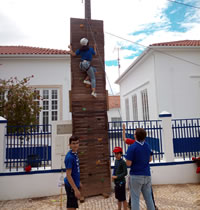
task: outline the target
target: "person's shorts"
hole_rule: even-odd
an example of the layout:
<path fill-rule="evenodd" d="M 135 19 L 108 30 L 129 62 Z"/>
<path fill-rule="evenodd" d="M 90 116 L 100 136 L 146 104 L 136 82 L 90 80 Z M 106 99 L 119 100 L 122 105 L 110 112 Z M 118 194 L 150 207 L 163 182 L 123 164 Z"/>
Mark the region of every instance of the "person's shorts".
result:
<path fill-rule="evenodd" d="M 121 202 L 126 200 L 126 194 L 125 183 L 121 184 L 119 184 L 115 185 L 115 198 L 119 201 Z"/>
<path fill-rule="evenodd" d="M 70 188 L 72 187 L 65 184 L 65 188 L 67 197 L 67 202 L 66 207 L 69 208 L 78 208 L 78 200 L 75 196 L 75 194 L 73 188 Z"/>

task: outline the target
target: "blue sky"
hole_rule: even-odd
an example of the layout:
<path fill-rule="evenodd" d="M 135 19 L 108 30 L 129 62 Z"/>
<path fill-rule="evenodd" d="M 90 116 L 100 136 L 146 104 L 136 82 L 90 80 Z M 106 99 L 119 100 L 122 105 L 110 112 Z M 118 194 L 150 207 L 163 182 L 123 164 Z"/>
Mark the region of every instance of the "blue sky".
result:
<path fill-rule="evenodd" d="M 133 42 L 139 43 L 143 43 L 147 36 L 156 36 L 156 32 L 163 31 L 167 32 L 183 34 L 190 30 L 193 26 L 189 24 L 192 23 L 200 24 L 200 22 L 199 15 L 194 15 L 195 13 L 199 13 L 200 11 L 199 9 L 197 9 L 184 5 L 173 2 L 168 2 L 165 8 L 163 8 L 159 15 L 160 15 L 161 20 L 163 19 L 166 21 L 163 21 L 158 24 L 159 23 L 154 23 L 142 24 L 140 30 L 137 30 L 129 33 L 130 37 L 132 36 L 135 37 L 140 37 L 142 34 L 142 38 L 135 39 L 135 41 Z M 129 54 L 131 55 L 124 55 L 123 59 L 132 60 L 137 57 L 144 51 L 145 47 L 141 47 L 141 45 L 134 44 L 132 43 L 126 46 L 121 45 L 119 42 L 118 46 L 121 50 L 125 50 L 125 49 L 133 52 Z M 180 0 L 177 2 L 181 2 L 189 5 L 196 6 L 200 6 L 200 2 L 196 0 L 190 1 L 186 1 Z M 106 62 L 105 62 L 107 66 L 117 66 L 118 64 L 117 59 L 113 59 L 115 60 L 106 60 Z M 177 39 L 172 40 L 167 39 L 162 42 L 169 41 L 176 41 Z M 192 39 L 192 38 L 185 36 L 184 39 Z"/>
<path fill-rule="evenodd" d="M 92 19 L 104 20 L 105 44 L 105 68 L 109 81 L 111 84 L 113 91 L 107 86 L 108 90 L 115 93 L 119 92 L 119 87 L 114 83 L 120 74 L 124 72 L 127 68 L 150 44 L 162 42 L 190 39 L 199 39 L 200 23 L 200 9 L 197 9 L 179 4 L 170 2 L 169 0 L 91 0 L 91 13 Z M 60 49 L 66 49 L 70 42 L 70 18 L 84 18 L 84 5 L 81 0 L 1 0 L 0 15 L 0 45 L 19 45 Z M 179 2 L 190 5 L 200 7 L 200 0 L 176 0 Z M 120 69 L 118 73 L 118 50 L 115 49 L 119 49 Z M 123 38 L 123 39 L 108 35 L 111 33 Z"/>

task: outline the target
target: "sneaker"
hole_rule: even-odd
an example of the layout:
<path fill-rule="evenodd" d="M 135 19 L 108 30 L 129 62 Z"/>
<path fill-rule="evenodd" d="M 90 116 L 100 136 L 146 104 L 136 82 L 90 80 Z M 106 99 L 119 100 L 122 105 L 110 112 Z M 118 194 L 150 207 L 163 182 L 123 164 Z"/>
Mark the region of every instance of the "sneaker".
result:
<path fill-rule="evenodd" d="M 98 95 L 94 92 L 92 92 L 91 95 L 96 98 L 97 96 Z"/>
<path fill-rule="evenodd" d="M 87 80 L 84 80 L 83 83 L 86 84 L 91 85 L 91 82 Z"/>

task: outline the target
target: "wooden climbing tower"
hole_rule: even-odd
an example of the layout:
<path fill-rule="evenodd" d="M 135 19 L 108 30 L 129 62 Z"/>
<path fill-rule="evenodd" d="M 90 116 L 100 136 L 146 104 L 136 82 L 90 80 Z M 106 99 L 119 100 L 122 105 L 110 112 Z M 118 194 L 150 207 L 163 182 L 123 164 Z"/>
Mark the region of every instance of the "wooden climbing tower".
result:
<path fill-rule="evenodd" d="M 104 44 L 103 21 L 96 20 L 92 20 L 88 18 L 84 19 L 79 19 L 71 18 L 71 44 L 74 51 L 80 47 L 80 39 L 84 37 L 88 39 L 91 47 L 96 43 L 99 54 L 95 57 L 93 57 L 92 65 L 97 68 L 96 81 L 96 88 L 97 98 L 91 97 L 91 89 L 84 84 L 83 81 L 86 75 L 80 72 L 79 65 L 80 57 L 71 57 L 71 79 L 72 83 L 70 97 L 71 104 L 73 135 L 76 135 L 80 137 L 80 143 L 79 154 L 80 164 L 81 180 L 83 187 L 81 194 L 85 197 L 102 194 L 110 194 L 111 190 L 110 160 L 109 155 L 108 129 L 107 116 L 107 96 L 105 75 L 104 62 Z"/>

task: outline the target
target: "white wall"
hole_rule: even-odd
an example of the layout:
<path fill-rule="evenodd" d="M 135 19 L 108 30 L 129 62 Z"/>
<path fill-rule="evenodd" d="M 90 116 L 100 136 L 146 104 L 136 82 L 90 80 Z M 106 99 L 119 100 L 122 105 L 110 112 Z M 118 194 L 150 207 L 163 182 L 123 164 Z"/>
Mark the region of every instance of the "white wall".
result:
<path fill-rule="evenodd" d="M 161 166 L 157 166 L 151 167 L 152 183 L 153 184 L 178 184 L 195 183 L 199 183 L 200 179 L 200 175 L 198 174 L 196 174 L 196 164 L 192 163 L 193 164 L 189 163 L 190 164 L 183 164 L 177 165 L 179 164 L 174 165 L 170 165 L 164 166 L 166 165 Z"/>
<path fill-rule="evenodd" d="M 108 119 L 109 122 L 111 122 L 111 118 L 115 118 L 116 117 L 120 118 L 121 116 L 120 112 L 121 113 L 120 107 L 119 109 L 117 108 L 112 108 L 114 109 L 109 109 L 111 110 L 107 111 Z"/>
<path fill-rule="evenodd" d="M 45 173 L 43 174 L 36 174 L 20 175 L 4 176 L 0 176 L 0 200 L 8 200 L 28 198 L 48 196 L 54 195 L 58 195 L 60 193 L 60 189 L 58 186 L 59 181 L 61 177 L 61 173 Z M 200 179 L 200 175 L 195 173 L 196 169 L 196 165 L 192 163 L 188 164 L 172 165 L 157 166 L 151 167 L 152 181 L 153 184 L 176 184 L 195 183 L 199 183 Z M 65 176 L 64 172 L 62 176 Z"/>
<path fill-rule="evenodd" d="M 15 173 L 11 172 L 8 174 L 2 170 L 0 174 L 0 200 L 5 200 L 18 199 L 47 196 L 59 194 L 58 184 L 61 177 L 61 173 L 50 170 L 48 171 L 35 171 L 28 174 L 24 172 Z M 172 158 L 171 162 L 167 162 L 167 161 L 173 152 L 172 146 L 170 146 L 170 142 L 172 142 L 172 135 L 170 135 L 169 131 L 171 119 L 171 117 L 165 115 L 167 114 L 162 114 L 163 119 L 162 119 L 164 123 L 162 124 L 164 136 L 163 137 L 163 145 L 167 145 L 169 147 L 164 146 L 164 156 L 166 161 L 161 161 L 163 162 L 157 164 L 153 163 L 151 168 L 152 178 L 152 184 L 174 184 L 195 183 L 199 183 L 200 179 L 200 175 L 196 173 L 196 164 L 192 162 L 185 162 L 182 160 L 175 162 Z M 53 123 L 52 146 L 52 168 L 56 169 L 60 169 L 62 164 L 63 164 L 62 168 L 64 168 L 64 157 L 68 150 L 68 139 L 71 134 L 70 126 L 72 122 L 68 121 L 61 121 Z M 0 127 L 1 135 L 1 142 L 3 142 L 4 136 L 3 129 L 5 126 L 5 119 L 1 119 Z M 0 154 L 2 154 L 5 147 L 2 143 L 0 149 Z M 2 169 L 4 168 L 3 164 L 3 156 L 1 161 Z M 171 151 L 166 150 L 171 148 Z M 66 175 L 63 173 L 63 177 Z"/>
<path fill-rule="evenodd" d="M 25 56 L 27 57 L 9 57 L 5 58 L 0 56 L 0 79 L 7 79 L 17 76 L 18 80 L 28 76 L 34 75 L 29 84 L 36 87 L 42 87 L 40 86 L 47 87 L 58 86 L 61 94 L 61 118 L 58 120 L 71 120 L 71 114 L 69 111 L 69 91 L 71 88 L 71 79 L 70 62 L 68 54 L 61 56 L 44 56 L 38 57 L 40 56 L 31 57 Z"/>
<path fill-rule="evenodd" d="M 39 197 L 55 195 L 59 194 L 60 190 L 58 186 L 59 180 L 61 176 L 61 173 L 45 173 L 43 174 L 34 174 L 24 175 L 4 176 L 0 176 L 0 200 L 8 200 L 19 199 L 28 198 Z"/>
<path fill-rule="evenodd" d="M 133 120 L 132 98 L 133 94 L 137 94 L 138 112 L 138 118 L 139 120 L 143 120 L 142 108 L 141 91 L 145 89 L 146 88 L 148 89 L 148 93 L 149 109 L 150 119 L 157 119 L 158 115 L 156 99 L 155 88 L 154 64 L 154 58 L 153 56 L 149 56 L 145 61 L 135 65 L 132 69 L 120 83 L 120 96 L 122 115 L 123 120 L 126 120 L 125 109 L 125 99 L 129 97 L 130 118 L 130 120 Z"/>
<path fill-rule="evenodd" d="M 159 48 L 154 51 L 150 50 L 138 62 L 132 66 L 132 70 L 128 72 L 120 82 L 121 106 L 123 119 L 124 120 L 126 119 L 125 114 L 125 99 L 129 97 L 130 116 L 130 120 L 133 120 L 131 96 L 135 93 L 140 97 L 138 101 L 139 120 L 142 120 L 142 112 L 140 91 L 145 88 L 148 88 L 148 94 L 150 118 L 151 120 L 158 119 L 158 115 L 161 111 L 166 110 L 172 113 L 173 118 L 200 118 L 200 48 L 190 47 L 182 48 L 182 47 L 171 49 L 157 47 Z M 157 52 L 162 50 L 164 53 Z M 169 57 L 167 54 L 173 55 Z"/>
<path fill-rule="evenodd" d="M 69 150 L 69 138 L 71 135 L 71 121 L 59 121 L 52 123 L 52 145 L 51 150 L 52 156 L 51 158 L 52 162 L 51 170 L 48 171 L 43 169 L 41 171 L 36 169 L 32 169 L 31 173 L 21 172 L 8 172 L 8 170 L 5 170 L 4 159 L 2 155 L 0 157 L 0 200 L 7 200 L 28 198 L 48 196 L 55 195 L 59 194 L 60 190 L 58 186 L 61 181 L 63 181 L 65 176 L 66 176 L 65 172 L 61 173 L 62 172 L 54 172 L 64 168 L 65 168 L 64 164 L 64 160 L 65 156 Z M 5 119 L 0 117 L 0 138 L 1 142 L 0 153 L 1 154 L 5 151 L 4 131 L 2 132 L 5 127 L 6 123 Z"/>
<path fill-rule="evenodd" d="M 199 65 L 195 65 L 175 58 L 167 55 L 156 52 L 156 65 L 155 70 L 157 74 L 156 80 L 157 84 L 158 100 L 159 102 L 158 111 L 167 110 L 173 115 L 173 118 L 196 118 L 200 117 L 200 65 L 200 50 L 188 49 L 189 48 L 182 50 L 164 51 L 164 52 L 174 56 L 179 57 L 197 64 Z"/>
<path fill-rule="evenodd" d="M 70 149 L 69 144 L 69 138 L 70 138 L 72 134 L 72 130 L 70 129 L 69 131 L 69 127 L 72 128 L 72 122 L 70 121 L 57 121 L 52 123 L 52 146 L 51 150 L 52 154 L 52 169 L 56 169 L 65 168 L 64 161 L 65 157 L 67 153 Z M 59 126 L 61 126 L 62 129 L 59 129 Z"/>

